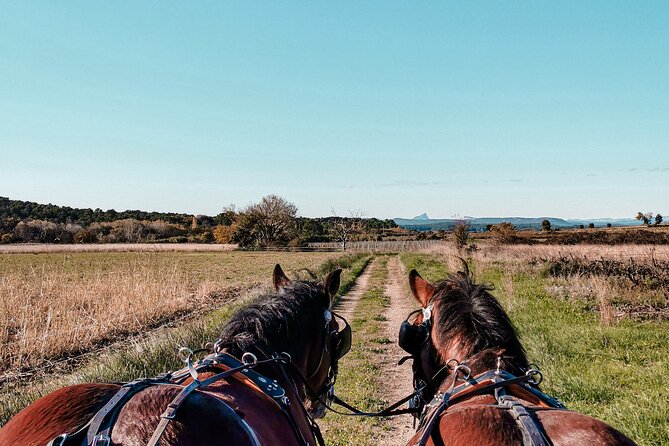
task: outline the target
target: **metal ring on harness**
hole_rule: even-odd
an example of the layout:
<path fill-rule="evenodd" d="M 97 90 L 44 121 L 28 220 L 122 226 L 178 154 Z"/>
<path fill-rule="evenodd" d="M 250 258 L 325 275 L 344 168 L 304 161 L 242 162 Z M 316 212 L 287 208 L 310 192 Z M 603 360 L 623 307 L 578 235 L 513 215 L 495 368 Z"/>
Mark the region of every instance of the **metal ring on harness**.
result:
<path fill-rule="evenodd" d="M 286 352 L 281 352 L 278 354 L 278 358 L 282 363 L 287 364 L 291 363 L 292 362 L 292 358 L 290 354 Z"/>
<path fill-rule="evenodd" d="M 541 371 L 537 369 L 533 368 L 531 368 L 526 371 L 525 375 L 529 377 L 531 377 L 529 381 L 531 384 L 535 385 L 539 385 L 543 380 L 543 376 Z M 537 377 L 538 375 L 538 378 L 534 378 Z"/>
<path fill-rule="evenodd" d="M 181 347 L 178 352 L 178 355 L 181 361 L 185 363 L 192 378 L 196 381 L 198 380 L 198 373 L 193 365 L 192 360 L 194 353 L 192 350 L 186 347 Z"/>
<path fill-rule="evenodd" d="M 214 353 L 220 353 L 221 351 L 221 345 L 223 341 L 223 340 L 219 338 L 219 339 L 216 340 L 213 345 L 213 349 Z"/>
<path fill-rule="evenodd" d="M 454 370 L 460 365 L 460 362 L 455 358 L 450 358 L 445 364 Z M 451 367 L 451 363 L 453 363 L 456 365 L 452 366 Z"/>
<path fill-rule="evenodd" d="M 454 370 L 455 379 L 454 382 L 457 381 L 457 376 L 458 372 L 462 372 L 462 379 L 466 381 L 467 379 L 468 381 L 471 376 L 471 370 L 468 366 L 463 363 L 457 366 Z"/>
<path fill-rule="evenodd" d="M 250 352 L 245 352 L 241 357 L 241 359 L 242 363 L 251 367 L 255 366 L 256 365 L 258 361 L 257 356 Z"/>
<path fill-rule="evenodd" d="M 193 352 L 192 350 L 187 347 L 181 347 L 178 352 L 178 356 L 180 360 L 184 363 L 188 363 L 188 361 L 192 358 Z"/>

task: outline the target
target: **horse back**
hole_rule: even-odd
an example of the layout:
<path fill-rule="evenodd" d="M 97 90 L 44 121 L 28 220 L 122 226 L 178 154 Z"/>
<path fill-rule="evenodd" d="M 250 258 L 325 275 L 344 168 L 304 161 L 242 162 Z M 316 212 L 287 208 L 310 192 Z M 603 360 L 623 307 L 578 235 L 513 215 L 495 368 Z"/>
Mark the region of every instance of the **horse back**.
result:
<path fill-rule="evenodd" d="M 275 405 L 259 395 L 251 392 L 233 382 L 230 384 L 226 383 L 195 391 L 185 401 L 177 412 L 175 419 L 169 423 L 161 439 L 161 444 L 177 444 L 181 446 L 224 445 L 253 445 L 253 436 L 262 444 L 279 444 L 292 445 L 295 435 L 287 424 L 285 417 Z M 180 391 L 182 387 L 175 385 L 161 385 L 150 387 L 140 392 L 127 402 L 122 409 L 112 431 L 112 440 L 114 444 L 132 445 L 145 445 L 151 437 L 166 407 Z"/>
<path fill-rule="evenodd" d="M 479 446 L 497 446 L 501 444 L 512 446 L 523 446 L 523 438 L 520 428 L 509 411 L 495 406 L 492 397 L 482 397 L 471 403 L 462 403 L 454 406 L 441 416 L 426 445 L 441 446 L 453 446 L 467 444 L 475 444 Z M 528 404 L 527 406 L 534 415 L 537 423 L 553 446 L 592 445 L 628 446 L 636 444 L 620 432 L 608 425 L 591 417 L 579 413 L 566 410 L 540 408 L 536 411 Z M 414 445 L 420 436 L 420 431 L 408 444 Z"/>
<path fill-rule="evenodd" d="M 112 384 L 81 384 L 62 388 L 35 401 L 29 405 L 7 422 L 0 430 L 0 445 L 31 446 L 43 446 L 56 437 L 64 433 L 74 431 L 88 422 L 95 414 L 118 390 L 121 386 Z"/>
<path fill-rule="evenodd" d="M 578 444 L 590 444 L 624 446 L 635 445 L 635 443 L 623 434 L 614 428 L 601 421 L 580 413 L 563 410 L 547 410 L 537 412 L 537 417 L 544 429 L 555 446 L 571 445 Z"/>

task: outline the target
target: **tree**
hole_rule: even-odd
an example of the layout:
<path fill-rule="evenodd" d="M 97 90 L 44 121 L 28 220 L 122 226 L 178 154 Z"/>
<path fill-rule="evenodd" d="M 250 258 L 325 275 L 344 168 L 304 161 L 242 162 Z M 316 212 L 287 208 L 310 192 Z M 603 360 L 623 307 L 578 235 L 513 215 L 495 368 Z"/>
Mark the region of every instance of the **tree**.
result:
<path fill-rule="evenodd" d="M 594 223 L 589 223 L 588 228 L 592 229 L 596 227 L 595 226 Z"/>
<path fill-rule="evenodd" d="M 222 224 L 216 226 L 213 231 L 213 236 L 217 243 L 223 244 L 227 244 L 232 242 L 233 236 L 237 228 L 237 224 L 232 224 L 227 226 Z"/>
<path fill-rule="evenodd" d="M 237 212 L 236 208 L 234 204 L 230 204 L 229 206 L 223 208 L 221 212 L 213 218 L 214 223 L 218 225 L 229 226 L 233 224 L 237 217 Z"/>
<path fill-rule="evenodd" d="M 461 220 L 456 223 L 453 227 L 453 233 L 455 246 L 459 250 L 464 248 L 468 245 L 470 238 L 469 232 L 470 228 L 469 223 L 465 220 Z"/>
<path fill-rule="evenodd" d="M 543 231 L 547 231 L 547 232 L 551 230 L 551 224 L 549 220 L 548 219 L 544 219 L 541 224 L 541 227 Z"/>
<path fill-rule="evenodd" d="M 635 216 L 636 220 L 642 221 L 644 224 L 649 225 L 651 224 L 651 219 L 653 218 L 653 214 L 650 212 L 645 213 L 639 212 L 638 213 L 636 217 Z"/>
<path fill-rule="evenodd" d="M 353 235 L 361 231 L 364 224 L 364 212 L 359 209 L 353 211 L 349 210 L 349 218 L 343 217 L 338 217 L 334 208 L 330 208 L 334 216 L 330 232 L 331 237 L 341 245 L 343 251 L 345 251 L 348 243 Z"/>
<path fill-rule="evenodd" d="M 295 235 L 296 225 L 297 207 L 283 198 L 275 195 L 269 195 L 262 198 L 260 202 L 249 206 L 238 215 L 238 227 L 232 239 L 242 246 L 256 245 L 265 247 L 279 245 L 285 246 Z"/>
<path fill-rule="evenodd" d="M 655 224 L 658 225 L 662 223 L 663 219 L 662 215 L 658 213 L 655 217 Z"/>

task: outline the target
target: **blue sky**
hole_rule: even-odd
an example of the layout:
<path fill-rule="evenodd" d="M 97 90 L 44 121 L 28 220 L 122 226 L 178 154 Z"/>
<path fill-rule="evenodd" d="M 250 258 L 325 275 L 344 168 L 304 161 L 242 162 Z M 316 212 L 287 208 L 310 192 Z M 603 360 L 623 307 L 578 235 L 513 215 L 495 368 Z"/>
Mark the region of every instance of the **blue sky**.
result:
<path fill-rule="evenodd" d="M 0 19 L 0 196 L 80 207 L 177 211 L 214 214 L 230 202 L 243 206 L 273 192 L 293 201 L 306 217 L 360 209 L 370 217 L 411 217 L 426 211 L 431 217 L 490 216 L 625 217 L 640 211 L 669 212 L 669 31 L 669 2 L 197 2 L 16 2 L 4 2 Z"/>

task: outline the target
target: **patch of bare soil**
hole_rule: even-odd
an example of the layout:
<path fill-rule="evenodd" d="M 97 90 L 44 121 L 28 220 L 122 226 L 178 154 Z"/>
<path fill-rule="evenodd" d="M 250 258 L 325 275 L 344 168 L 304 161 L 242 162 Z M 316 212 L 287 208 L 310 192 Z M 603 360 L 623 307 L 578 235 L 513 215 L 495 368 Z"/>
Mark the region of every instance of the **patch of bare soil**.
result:
<path fill-rule="evenodd" d="M 407 361 L 401 366 L 397 365 L 398 361 L 407 354 L 397 344 L 398 334 L 401 323 L 405 319 L 409 312 L 417 308 L 417 304 L 409 292 L 407 275 L 398 257 L 394 256 L 390 258 L 387 265 L 388 269 L 388 281 L 386 285 L 385 294 L 390 300 L 390 304 L 384 315 L 386 319 L 384 326 L 385 332 L 384 334 L 391 342 L 384 346 L 386 353 L 381 364 L 383 380 L 388 383 L 385 389 L 385 398 L 392 403 L 399 400 L 413 392 L 412 380 L 411 361 Z M 385 446 L 406 444 L 415 432 L 413 428 L 413 417 L 409 414 L 392 417 L 388 422 L 389 431 L 384 431 L 384 435 L 379 444 Z"/>

